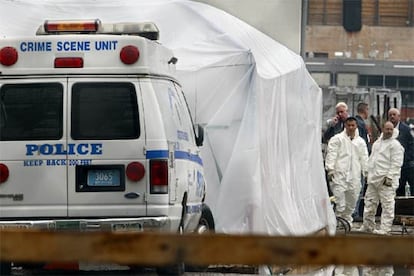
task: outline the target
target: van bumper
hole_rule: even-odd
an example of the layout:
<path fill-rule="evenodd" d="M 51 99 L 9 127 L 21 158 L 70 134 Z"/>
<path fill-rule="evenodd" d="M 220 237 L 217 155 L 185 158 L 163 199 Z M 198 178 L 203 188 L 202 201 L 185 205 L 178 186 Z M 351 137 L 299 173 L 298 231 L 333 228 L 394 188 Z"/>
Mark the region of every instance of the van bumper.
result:
<path fill-rule="evenodd" d="M 116 218 L 94 219 L 85 218 L 77 219 L 57 219 L 35 220 L 6 220 L 0 221 L 0 229 L 14 228 L 27 229 L 33 229 L 57 231 L 106 231 L 121 232 L 130 231 L 134 232 L 151 231 L 164 231 L 168 232 L 176 230 L 175 225 L 178 223 L 170 221 L 172 220 L 164 215 L 159 217 L 127 218 Z"/>

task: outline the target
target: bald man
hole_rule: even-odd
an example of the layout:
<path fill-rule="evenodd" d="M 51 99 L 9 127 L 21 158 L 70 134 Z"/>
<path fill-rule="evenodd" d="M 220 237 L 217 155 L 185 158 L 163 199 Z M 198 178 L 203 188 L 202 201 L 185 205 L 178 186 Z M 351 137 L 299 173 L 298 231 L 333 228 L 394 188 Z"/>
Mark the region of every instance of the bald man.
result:
<path fill-rule="evenodd" d="M 410 184 L 411 195 L 414 195 L 414 137 L 411 133 L 410 127 L 406 124 L 400 121 L 400 111 L 395 108 L 391 108 L 388 112 L 388 118 L 399 131 L 397 139 L 401 144 L 405 150 L 404 155 L 404 159 L 403 164 L 401 170 L 401 175 L 398 187 L 396 193 L 397 196 L 405 196 L 405 186 L 408 181 L 409 186 Z"/>
<path fill-rule="evenodd" d="M 400 143 L 396 139 L 399 134 L 398 128 L 394 128 L 393 123 L 388 121 L 384 125 L 382 133 L 373 145 L 371 154 L 368 161 L 367 172 L 368 170 L 367 189 L 365 196 L 365 203 L 363 217 L 363 224 L 359 231 L 372 232 L 378 234 L 386 235 L 390 234 L 394 218 L 395 202 L 395 191 L 399 184 L 401 166 L 403 162 L 404 150 Z M 380 228 L 376 230 L 375 215 L 380 202 L 382 207 L 381 218 Z"/>

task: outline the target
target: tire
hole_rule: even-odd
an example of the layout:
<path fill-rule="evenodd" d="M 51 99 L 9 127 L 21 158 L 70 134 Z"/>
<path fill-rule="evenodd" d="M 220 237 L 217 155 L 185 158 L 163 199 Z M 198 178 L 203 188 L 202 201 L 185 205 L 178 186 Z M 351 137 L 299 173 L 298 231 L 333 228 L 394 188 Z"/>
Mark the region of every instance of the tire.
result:
<path fill-rule="evenodd" d="M 210 209 L 207 205 L 203 203 L 202 208 L 202 212 L 197 230 L 198 235 L 199 234 L 204 234 L 211 233 L 215 231 L 215 224 L 213 215 Z M 196 272 L 205 272 L 208 270 L 208 266 L 203 266 L 187 265 L 186 268 L 187 271 Z"/>
<path fill-rule="evenodd" d="M 9 262 L 0 262 L 0 275 L 2 276 L 11 275 L 11 263 Z"/>
<path fill-rule="evenodd" d="M 214 232 L 215 228 L 215 224 L 214 220 L 213 215 L 210 209 L 207 204 L 202 203 L 202 211 L 198 226 L 195 233 L 201 234 L 205 234 L 209 232 Z M 186 271 L 199 272 L 203 272 L 208 270 L 208 266 L 192 266 L 181 264 L 176 264 L 176 265 L 165 267 L 161 267 L 157 268 L 158 275 L 182 275 Z M 182 230 L 179 229 L 180 233 Z"/>
<path fill-rule="evenodd" d="M 172 266 L 160 267 L 156 268 L 157 274 L 160 275 L 183 275 L 185 272 L 185 267 L 184 263 L 179 263 L 181 264 L 170 265 Z"/>
<path fill-rule="evenodd" d="M 206 232 L 214 232 L 215 230 L 215 224 L 213 215 L 210 209 L 207 204 L 203 203 L 202 206 L 202 213 L 199 222 L 197 233 L 202 234 Z"/>
<path fill-rule="evenodd" d="M 179 263 L 173 265 L 162 267 L 158 267 L 157 266 L 156 271 L 158 275 L 183 275 L 185 272 L 185 264 L 183 263 Z M 184 223 L 185 209 L 187 197 L 186 193 L 183 198 L 182 207 L 182 211 L 181 220 L 178 228 L 177 231 L 178 234 L 183 234 L 184 230 Z"/>

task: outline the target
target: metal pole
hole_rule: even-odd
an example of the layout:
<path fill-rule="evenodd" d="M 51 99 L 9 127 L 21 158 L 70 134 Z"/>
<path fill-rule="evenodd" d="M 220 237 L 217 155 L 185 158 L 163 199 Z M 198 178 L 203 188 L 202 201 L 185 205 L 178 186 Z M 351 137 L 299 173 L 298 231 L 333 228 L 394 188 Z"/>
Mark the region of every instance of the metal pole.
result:
<path fill-rule="evenodd" d="M 304 60 L 306 57 L 306 48 L 305 50 L 306 45 L 305 41 L 306 35 L 306 29 L 308 17 L 308 1 L 310 0 L 302 0 L 302 4 L 301 25 L 301 34 L 300 41 L 301 39 L 300 46 L 300 54 Z"/>

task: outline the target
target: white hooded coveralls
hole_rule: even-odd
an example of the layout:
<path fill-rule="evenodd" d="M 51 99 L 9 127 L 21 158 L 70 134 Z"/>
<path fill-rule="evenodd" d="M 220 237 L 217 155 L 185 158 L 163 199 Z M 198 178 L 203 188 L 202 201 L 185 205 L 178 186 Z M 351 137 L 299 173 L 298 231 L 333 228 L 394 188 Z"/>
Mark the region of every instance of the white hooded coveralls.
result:
<path fill-rule="evenodd" d="M 325 161 L 325 167 L 329 175 L 332 174 L 332 179 L 329 184 L 332 192 L 335 197 L 336 209 L 336 215 L 345 219 L 350 223 L 353 221 L 352 214 L 355 208 L 361 187 L 361 173 L 365 175 L 368 157 L 368 150 L 365 142 L 359 135 L 357 129 L 355 133 L 355 137 L 351 140 L 346 133 L 346 130 L 345 130 L 331 138 L 328 144 L 327 153 Z"/>
<path fill-rule="evenodd" d="M 404 153 L 404 149 L 396 138 L 398 137 L 399 132 L 397 128 L 394 128 L 392 138 L 383 140 L 383 133 L 373 145 L 371 154 L 368 161 L 368 177 L 367 182 L 368 184 L 364 202 L 363 226 L 367 229 L 372 231 L 375 227 L 375 216 L 379 202 L 381 202 L 382 211 L 381 216 L 381 223 L 380 230 L 381 230 L 387 233 L 391 231 L 394 218 L 395 200 L 396 190 L 399 184 L 400 170 L 403 163 Z M 392 179 L 392 186 L 383 185 L 386 178 Z"/>

